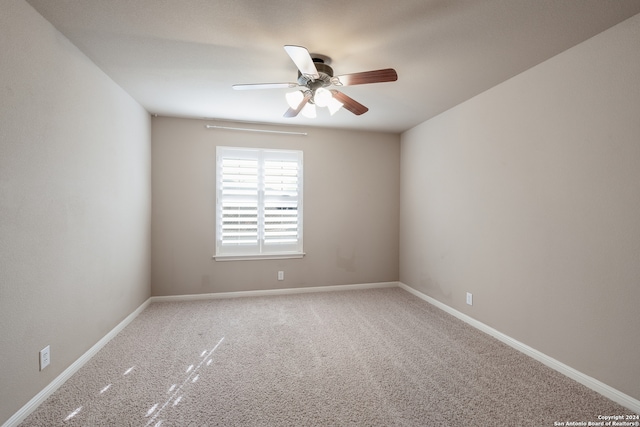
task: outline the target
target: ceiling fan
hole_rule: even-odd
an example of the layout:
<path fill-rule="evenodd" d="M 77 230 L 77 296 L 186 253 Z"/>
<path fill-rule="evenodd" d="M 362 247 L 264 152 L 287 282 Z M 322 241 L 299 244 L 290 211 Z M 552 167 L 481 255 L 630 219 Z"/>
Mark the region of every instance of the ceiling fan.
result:
<path fill-rule="evenodd" d="M 294 118 L 300 113 L 307 117 L 312 118 L 316 116 L 316 107 L 327 107 L 332 115 L 343 107 L 357 116 L 368 112 L 368 108 L 336 89 L 327 89 L 332 86 L 348 86 L 373 83 L 397 81 L 397 72 L 391 68 L 334 76 L 333 69 L 329 66 L 330 58 L 319 54 L 310 54 L 306 48 L 293 45 L 287 45 L 283 47 L 298 69 L 298 75 L 297 82 L 279 83 L 241 84 L 232 85 L 234 90 L 272 89 L 277 88 L 302 88 L 293 92 L 285 94 L 290 108 L 285 112 L 284 117 Z"/>

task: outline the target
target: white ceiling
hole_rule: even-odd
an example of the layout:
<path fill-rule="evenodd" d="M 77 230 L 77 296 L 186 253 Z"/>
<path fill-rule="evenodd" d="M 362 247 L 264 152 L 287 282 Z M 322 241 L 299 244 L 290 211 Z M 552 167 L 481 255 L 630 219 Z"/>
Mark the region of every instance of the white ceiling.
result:
<path fill-rule="evenodd" d="M 454 106 L 640 12 L 640 0 L 322 0 L 315 1 L 281 0 L 27 0 L 30 4 L 151 113 L 160 115 L 401 132 Z M 282 47 L 286 44 L 306 46 L 311 52 L 330 56 L 335 75 L 392 67 L 399 75 L 397 82 L 344 87 L 341 91 L 370 108 L 366 114 L 358 117 L 343 109 L 332 117 L 323 110 L 316 119 L 282 117 L 288 107 L 284 95 L 289 89 L 235 91 L 230 87 L 236 83 L 290 82 L 296 80 L 297 69 Z"/>

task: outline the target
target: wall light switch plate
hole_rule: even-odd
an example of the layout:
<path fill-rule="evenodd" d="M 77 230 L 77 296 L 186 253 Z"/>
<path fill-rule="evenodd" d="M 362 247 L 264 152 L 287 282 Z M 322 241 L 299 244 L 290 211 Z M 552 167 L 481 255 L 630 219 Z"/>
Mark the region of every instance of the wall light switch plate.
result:
<path fill-rule="evenodd" d="M 284 279 L 284 271 L 278 271 L 278 273 L 277 277 L 279 281 L 283 281 Z"/>
<path fill-rule="evenodd" d="M 50 364 L 50 346 L 48 345 L 43 349 L 39 352 L 40 360 L 40 372 Z"/>
<path fill-rule="evenodd" d="M 473 298 L 472 293 L 467 292 L 466 295 L 466 303 L 469 305 L 473 305 Z"/>

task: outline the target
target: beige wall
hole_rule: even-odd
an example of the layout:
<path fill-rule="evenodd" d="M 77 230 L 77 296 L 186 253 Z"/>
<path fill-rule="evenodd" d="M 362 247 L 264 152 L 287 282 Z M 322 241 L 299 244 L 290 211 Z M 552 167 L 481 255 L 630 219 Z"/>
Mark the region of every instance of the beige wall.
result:
<path fill-rule="evenodd" d="M 10 417 L 92 346 L 149 297 L 150 231 L 150 120 L 148 114 L 25 2 L 16 0 L 0 0 L 0 242 L 0 425 Z M 49 367 L 39 373 L 38 351 L 50 344 L 52 361 Z"/>
<path fill-rule="evenodd" d="M 205 129 L 205 124 L 215 124 L 210 121 L 158 117 L 152 120 L 153 159 L 152 269 L 152 295 L 173 295 L 398 281 L 399 175 L 400 136 L 396 134 L 303 128 L 252 126 L 263 129 L 281 129 L 308 132 L 308 136 L 299 136 Z M 215 249 L 215 152 L 217 145 L 295 149 L 304 151 L 304 249 L 306 256 L 302 259 L 246 261 L 216 261 L 212 259 Z M 277 281 L 277 270 L 285 271 L 285 281 Z M 252 127 L 242 123 L 221 123 L 227 126 Z"/>
<path fill-rule="evenodd" d="M 400 281 L 554 358 L 633 397 L 640 400 L 640 315 L 640 14 L 623 23 L 402 134 Z M 465 292 L 473 292 L 474 306 L 465 305 Z"/>

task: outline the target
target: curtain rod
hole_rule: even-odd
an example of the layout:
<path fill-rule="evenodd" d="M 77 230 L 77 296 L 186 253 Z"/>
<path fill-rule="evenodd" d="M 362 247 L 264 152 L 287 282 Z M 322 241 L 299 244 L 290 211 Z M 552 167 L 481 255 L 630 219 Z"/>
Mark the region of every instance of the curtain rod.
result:
<path fill-rule="evenodd" d="M 210 129 L 220 129 L 229 130 L 242 131 L 255 132 L 268 133 L 283 134 L 292 135 L 307 136 L 307 132 L 301 132 L 281 131 L 273 130 L 257 129 L 247 128 L 231 127 L 225 126 L 209 125 L 205 125 L 205 128 Z"/>

